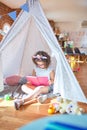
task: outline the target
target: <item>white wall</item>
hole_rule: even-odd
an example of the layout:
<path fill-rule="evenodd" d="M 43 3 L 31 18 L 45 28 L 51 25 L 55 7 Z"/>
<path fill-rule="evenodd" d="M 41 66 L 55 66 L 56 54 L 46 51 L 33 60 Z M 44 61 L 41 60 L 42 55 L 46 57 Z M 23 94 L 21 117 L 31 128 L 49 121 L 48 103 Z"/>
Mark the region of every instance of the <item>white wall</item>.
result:
<path fill-rule="evenodd" d="M 81 47 L 87 47 L 87 28 L 82 28 L 81 26 L 81 22 L 58 22 L 60 23 L 55 23 L 55 25 L 57 28 L 58 26 L 61 32 L 65 32 L 69 33 L 69 37 L 71 41 L 72 39 L 74 42 L 74 46 Z"/>

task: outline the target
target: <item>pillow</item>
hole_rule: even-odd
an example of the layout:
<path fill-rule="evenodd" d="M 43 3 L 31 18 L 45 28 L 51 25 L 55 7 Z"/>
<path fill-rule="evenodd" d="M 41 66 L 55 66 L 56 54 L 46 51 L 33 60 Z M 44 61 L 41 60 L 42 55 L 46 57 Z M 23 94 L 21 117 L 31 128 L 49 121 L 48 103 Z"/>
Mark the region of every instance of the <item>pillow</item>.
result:
<path fill-rule="evenodd" d="M 17 75 L 11 75 L 13 76 L 9 76 L 5 78 L 4 83 L 10 86 L 14 86 L 18 85 L 21 78 L 21 76 Z"/>

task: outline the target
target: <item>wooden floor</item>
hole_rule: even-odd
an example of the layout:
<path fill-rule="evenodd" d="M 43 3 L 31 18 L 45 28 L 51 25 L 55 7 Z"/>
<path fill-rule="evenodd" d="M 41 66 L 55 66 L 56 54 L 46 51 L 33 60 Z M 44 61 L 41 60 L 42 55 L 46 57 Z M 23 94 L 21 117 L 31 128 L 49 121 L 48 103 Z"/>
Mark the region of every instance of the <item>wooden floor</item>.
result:
<path fill-rule="evenodd" d="M 48 115 L 47 110 L 48 110 L 49 102 L 47 103 L 42 104 L 36 103 L 35 103 L 31 105 L 23 106 L 20 110 L 16 111 L 13 106 L 13 101 L 6 101 L 0 100 L 0 130 L 15 130 L 20 127 L 30 122 L 31 122 L 36 119 L 47 116 L 49 116 L 51 115 Z M 81 69 L 77 72 L 74 72 L 77 79 L 80 84 L 82 89 L 84 92 L 87 98 L 87 63 L 83 64 L 82 62 L 82 64 L 78 64 L 78 67 Z M 83 108 L 84 108 L 86 114 L 87 112 L 87 104 L 81 103 L 78 104 Z"/>

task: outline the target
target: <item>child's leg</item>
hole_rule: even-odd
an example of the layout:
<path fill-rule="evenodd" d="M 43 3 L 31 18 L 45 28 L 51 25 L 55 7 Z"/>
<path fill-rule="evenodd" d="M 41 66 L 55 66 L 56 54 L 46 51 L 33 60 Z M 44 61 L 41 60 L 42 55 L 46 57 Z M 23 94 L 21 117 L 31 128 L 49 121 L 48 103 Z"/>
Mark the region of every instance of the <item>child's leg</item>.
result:
<path fill-rule="evenodd" d="M 48 87 L 40 86 L 39 86 L 35 88 L 31 94 L 32 95 L 28 95 L 28 96 L 24 98 L 24 102 L 26 102 L 34 98 L 36 98 L 41 94 L 49 93 L 48 92 Z"/>
<path fill-rule="evenodd" d="M 57 97 L 61 96 L 60 93 L 53 94 L 53 85 L 50 85 L 48 89 L 48 93 L 47 93 L 43 95 L 41 95 L 37 98 L 38 102 L 43 103 L 46 101 L 44 100 L 55 98 L 53 97 Z"/>
<path fill-rule="evenodd" d="M 24 105 L 30 104 L 37 103 L 37 99 L 35 98 L 33 99 L 32 99 L 25 103 Z"/>
<path fill-rule="evenodd" d="M 54 92 L 52 92 L 42 95 L 38 96 L 37 101 L 41 103 L 44 103 L 47 99 L 51 99 L 56 97 L 59 96 L 59 93 L 55 94 L 52 93 Z"/>
<path fill-rule="evenodd" d="M 26 104 L 26 102 L 28 102 L 33 99 L 35 99 L 41 94 L 48 93 L 49 89 L 49 87 L 39 86 L 40 87 L 36 87 L 31 94 L 24 98 L 19 100 L 19 99 L 14 101 L 15 108 L 18 110 L 19 109 L 21 105 Z"/>
<path fill-rule="evenodd" d="M 33 94 L 33 89 L 29 88 L 29 87 L 26 83 L 24 86 L 23 84 L 21 88 L 22 90 L 22 91 L 29 95 L 31 95 L 32 92 Z"/>

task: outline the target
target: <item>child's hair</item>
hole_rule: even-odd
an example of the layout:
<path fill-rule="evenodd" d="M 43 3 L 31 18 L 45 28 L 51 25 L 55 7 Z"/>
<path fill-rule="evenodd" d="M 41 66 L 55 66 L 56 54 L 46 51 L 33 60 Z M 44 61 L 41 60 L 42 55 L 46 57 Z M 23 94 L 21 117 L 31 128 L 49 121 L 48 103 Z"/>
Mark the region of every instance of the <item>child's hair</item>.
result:
<path fill-rule="evenodd" d="M 40 61 L 45 63 L 46 67 L 46 68 L 50 65 L 51 61 L 51 59 L 49 55 L 47 55 L 49 54 L 43 51 L 39 51 L 34 54 L 36 55 L 33 55 L 32 59 L 35 64 L 37 65 L 37 62 Z"/>

